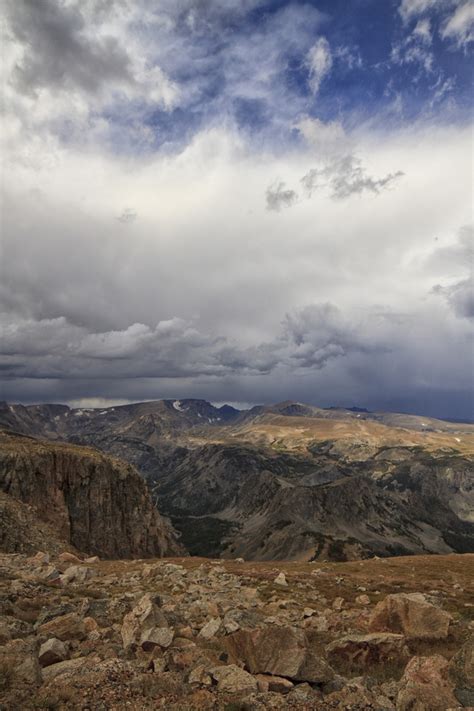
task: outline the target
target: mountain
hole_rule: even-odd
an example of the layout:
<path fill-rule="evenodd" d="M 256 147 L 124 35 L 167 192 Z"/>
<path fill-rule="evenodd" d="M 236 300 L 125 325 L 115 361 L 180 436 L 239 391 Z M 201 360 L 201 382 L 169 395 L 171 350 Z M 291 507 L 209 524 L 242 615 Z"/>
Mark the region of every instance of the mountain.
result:
<path fill-rule="evenodd" d="M 180 553 L 182 550 L 171 527 L 158 513 L 153 504 L 143 480 L 131 465 L 94 450 L 63 443 L 53 443 L 22 435 L 0 432 L 0 489 L 11 498 L 33 507 L 35 517 L 54 531 L 55 538 L 71 544 L 81 551 L 109 558 L 154 557 Z M 7 549 L 14 548 L 15 543 L 10 532 Z M 18 526 L 20 544 L 22 527 Z"/>
<path fill-rule="evenodd" d="M 294 401 L 256 407 L 240 412 L 228 406 L 218 408 L 204 400 L 155 401 L 102 409 L 75 409 L 54 405 L 21 406 L 4 404 L 0 411 L 0 425 L 17 431 L 99 449 L 130 463 L 142 474 L 161 512 L 170 517 L 188 551 L 193 554 L 261 560 L 282 559 L 324 559 L 341 560 L 373 556 L 474 551 L 474 426 L 403 414 L 363 412 L 360 408 L 326 410 Z"/>

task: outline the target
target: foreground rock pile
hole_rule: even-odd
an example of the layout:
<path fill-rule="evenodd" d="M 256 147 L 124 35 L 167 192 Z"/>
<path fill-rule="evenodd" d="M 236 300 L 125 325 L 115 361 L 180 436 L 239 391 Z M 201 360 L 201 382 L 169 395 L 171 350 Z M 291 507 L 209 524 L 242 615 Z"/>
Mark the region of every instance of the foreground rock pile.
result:
<path fill-rule="evenodd" d="M 34 556 L 0 554 L 0 709 L 219 709 L 228 711 L 270 709 L 319 709 L 425 711 L 468 708 L 474 705 L 474 669 L 472 572 L 474 556 L 424 557 L 336 564 L 264 564 L 187 558 L 150 561 L 101 561 L 96 557 L 83 559 L 68 551 L 52 556 L 39 552 Z"/>

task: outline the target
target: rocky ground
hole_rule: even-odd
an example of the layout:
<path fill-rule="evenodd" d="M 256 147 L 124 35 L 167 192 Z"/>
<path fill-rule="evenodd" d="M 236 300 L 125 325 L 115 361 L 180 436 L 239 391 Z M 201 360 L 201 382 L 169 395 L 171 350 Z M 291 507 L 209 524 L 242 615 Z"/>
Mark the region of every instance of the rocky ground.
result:
<path fill-rule="evenodd" d="M 222 709 L 227 711 L 271 709 L 317 709 L 429 711 L 474 707 L 474 555 L 422 556 L 343 563 L 252 563 L 194 558 L 121 561 L 76 558 L 70 551 L 48 555 L 0 554 L 0 709 L 97 709 Z"/>

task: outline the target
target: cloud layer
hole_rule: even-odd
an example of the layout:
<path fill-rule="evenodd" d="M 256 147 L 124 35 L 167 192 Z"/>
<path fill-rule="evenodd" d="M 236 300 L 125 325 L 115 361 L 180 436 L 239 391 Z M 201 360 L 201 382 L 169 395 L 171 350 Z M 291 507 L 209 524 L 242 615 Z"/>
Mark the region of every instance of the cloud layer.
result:
<path fill-rule="evenodd" d="M 440 46 L 464 63 L 469 43 L 468 16 L 462 1 L 404 0 L 392 11 L 393 37 L 384 43 L 385 61 L 371 59 L 371 49 L 336 28 L 330 4 L 279 3 L 273 8 L 256 0 L 155 2 L 46 0 L 40 6 L 31 0 L 5 2 L 5 24 L 8 43 L 3 66 L 5 88 L 2 265 L 0 296 L 3 397 L 18 401 L 134 400 L 168 396 L 251 402 L 296 398 L 323 405 L 348 404 L 468 417 L 472 406 L 472 265 L 470 128 L 462 109 L 462 76 L 448 74 Z M 404 72 L 411 72 L 424 108 L 418 110 L 397 83 Z"/>

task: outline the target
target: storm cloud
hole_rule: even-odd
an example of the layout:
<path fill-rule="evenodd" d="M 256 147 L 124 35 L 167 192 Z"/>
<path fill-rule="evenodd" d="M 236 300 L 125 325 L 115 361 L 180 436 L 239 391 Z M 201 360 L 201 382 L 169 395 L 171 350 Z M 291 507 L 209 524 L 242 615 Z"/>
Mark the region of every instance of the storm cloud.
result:
<path fill-rule="evenodd" d="M 452 123 L 453 101 L 439 121 L 423 113 L 407 120 L 388 78 L 386 103 L 363 114 L 359 106 L 341 109 L 340 85 L 368 65 L 362 47 L 343 46 L 341 36 L 331 36 L 331 17 L 306 4 L 287 3 L 272 9 L 256 0 L 232 3 L 183 0 L 172 2 L 44 1 L 10 0 L 4 5 L 8 45 L 3 63 L 5 179 L 2 188 L 2 260 L 0 285 L 2 397 L 15 401 L 109 402 L 184 396 L 248 403 L 296 398 L 325 406 L 336 404 L 417 411 L 443 416 L 469 416 L 472 405 L 472 266 L 470 128 L 462 113 Z M 432 6 L 406 1 L 394 13 L 401 48 L 417 46 L 436 52 L 425 33 L 445 31 L 450 44 L 449 16 L 431 16 Z M 411 62 L 402 66 L 391 58 L 389 41 L 385 66 L 415 72 Z M 430 82 L 438 81 L 435 52 Z"/>

